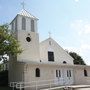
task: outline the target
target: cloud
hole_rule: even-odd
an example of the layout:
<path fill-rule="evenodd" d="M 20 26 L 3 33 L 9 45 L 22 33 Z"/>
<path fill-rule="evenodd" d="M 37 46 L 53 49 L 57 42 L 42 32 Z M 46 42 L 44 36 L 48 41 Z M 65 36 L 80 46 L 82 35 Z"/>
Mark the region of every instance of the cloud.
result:
<path fill-rule="evenodd" d="M 79 0 L 75 0 L 75 2 L 79 2 Z"/>
<path fill-rule="evenodd" d="M 90 45 L 88 44 L 82 44 L 80 47 L 80 54 L 86 58 L 89 57 L 89 58 L 87 59 L 90 59 L 90 56 L 89 56 L 90 54 L 89 50 L 90 52 Z"/>
<path fill-rule="evenodd" d="M 87 65 L 90 65 L 90 47 L 87 46 L 89 45 L 85 46 L 82 46 L 80 49 L 81 53 L 80 51 L 80 54 L 85 62 L 86 62 Z"/>
<path fill-rule="evenodd" d="M 90 51 L 90 45 L 88 44 L 82 44 L 81 47 L 81 49 L 89 49 Z"/>
<path fill-rule="evenodd" d="M 78 34 L 79 35 L 85 35 L 90 34 L 90 22 L 82 20 L 77 20 L 73 21 L 70 25 L 71 29 L 76 31 Z"/>
<path fill-rule="evenodd" d="M 75 21 L 71 22 L 70 26 L 71 30 L 71 32 L 74 32 L 76 37 L 77 37 L 78 41 L 78 47 L 73 46 L 71 47 L 67 47 L 68 50 L 76 52 L 83 57 L 83 58 L 88 65 L 90 65 L 90 38 L 89 40 L 90 36 L 90 22 L 87 20 L 73 20 Z"/>

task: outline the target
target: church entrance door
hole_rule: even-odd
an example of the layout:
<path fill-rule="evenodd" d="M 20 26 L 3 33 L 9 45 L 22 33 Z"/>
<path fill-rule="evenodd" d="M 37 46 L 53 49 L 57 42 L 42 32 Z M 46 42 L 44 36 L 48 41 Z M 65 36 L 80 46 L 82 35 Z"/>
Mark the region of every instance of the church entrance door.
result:
<path fill-rule="evenodd" d="M 61 74 L 61 70 L 56 70 L 56 75 L 55 79 L 56 77 L 55 81 L 56 85 L 62 85 L 62 81 Z"/>

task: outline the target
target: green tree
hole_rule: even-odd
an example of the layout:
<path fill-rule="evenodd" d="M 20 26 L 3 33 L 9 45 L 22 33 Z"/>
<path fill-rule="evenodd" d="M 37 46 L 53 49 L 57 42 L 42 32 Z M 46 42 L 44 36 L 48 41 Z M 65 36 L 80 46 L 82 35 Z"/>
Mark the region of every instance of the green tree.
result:
<path fill-rule="evenodd" d="M 86 64 L 82 58 L 81 56 L 74 52 L 69 52 L 70 56 L 74 59 L 74 64 L 82 65 L 86 65 Z"/>
<path fill-rule="evenodd" d="M 6 61 L 7 59 L 7 58 L 3 56 L 6 54 L 9 56 L 12 55 L 16 55 L 21 53 L 22 51 L 22 49 L 21 49 L 18 41 L 14 38 L 9 29 L 9 27 L 6 23 L 5 25 L 0 25 L 0 60 L 2 60 Z"/>

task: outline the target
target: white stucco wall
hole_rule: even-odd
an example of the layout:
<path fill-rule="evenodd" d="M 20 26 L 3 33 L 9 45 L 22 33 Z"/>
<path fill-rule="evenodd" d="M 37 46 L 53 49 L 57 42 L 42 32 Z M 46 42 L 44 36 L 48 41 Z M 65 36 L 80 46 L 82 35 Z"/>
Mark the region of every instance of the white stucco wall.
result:
<path fill-rule="evenodd" d="M 74 80 L 75 84 L 84 84 L 85 85 L 89 84 L 90 86 L 90 67 L 86 66 L 84 67 L 85 66 L 79 67 L 78 66 L 74 68 L 74 77 L 75 79 Z M 84 76 L 84 69 L 87 70 L 87 76 Z"/>
<path fill-rule="evenodd" d="M 23 31 L 18 31 L 18 41 L 20 41 L 20 44 L 23 51 L 20 55 L 19 54 L 17 58 L 18 60 L 19 61 L 39 61 L 40 60 L 39 49 L 39 38 L 38 33 L 31 32 Z M 27 42 L 26 37 L 31 37 L 31 41 L 29 42 Z M 29 34 L 31 35 L 28 35 Z"/>
<path fill-rule="evenodd" d="M 54 61 L 61 64 L 64 62 L 62 61 L 64 61 L 68 62 L 66 63 L 69 64 L 73 65 L 73 60 L 69 54 L 65 51 L 64 50 L 64 49 L 57 44 L 52 38 L 48 38 L 47 40 L 41 42 L 40 45 L 40 60 L 43 62 L 48 62 L 48 51 L 53 51 L 54 53 Z M 51 45 L 49 45 L 49 41 L 51 41 Z"/>
<path fill-rule="evenodd" d="M 26 68 L 25 71 L 25 80 L 23 81 L 28 82 L 36 81 L 37 82 L 44 81 L 40 84 L 45 83 L 43 84 L 47 83 L 45 84 L 49 83 L 49 84 L 51 83 L 47 81 L 52 80 L 54 80 L 52 82 L 57 84 L 58 86 L 58 84 L 61 85 L 65 85 L 74 84 L 74 83 L 73 79 L 74 81 L 73 76 L 73 69 L 70 67 L 66 67 L 56 66 L 42 65 L 31 65 L 27 64 L 25 68 Z M 40 70 L 40 77 L 36 77 L 35 74 L 36 76 L 35 72 L 36 68 L 39 68 Z M 61 72 L 61 77 L 56 77 L 56 70 L 60 70 Z M 71 77 L 67 77 L 67 70 L 71 70 Z"/>
<path fill-rule="evenodd" d="M 10 57 L 9 64 L 9 71 L 8 75 L 9 83 L 12 82 L 19 82 L 17 81 L 21 82 L 19 81 L 24 81 L 24 67 L 23 63 L 21 63 L 17 62 L 15 57 Z"/>

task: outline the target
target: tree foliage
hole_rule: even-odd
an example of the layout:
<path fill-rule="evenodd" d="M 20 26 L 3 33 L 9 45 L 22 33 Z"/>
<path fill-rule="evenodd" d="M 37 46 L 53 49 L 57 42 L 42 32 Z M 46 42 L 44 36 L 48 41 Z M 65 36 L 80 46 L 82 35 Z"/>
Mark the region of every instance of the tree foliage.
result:
<path fill-rule="evenodd" d="M 16 55 L 21 53 L 22 51 L 20 48 L 19 42 L 16 40 L 10 32 L 9 28 L 7 24 L 3 25 L 1 25 L 0 28 L 0 56 L 2 56 L 1 58 L 2 60 L 4 58 L 5 59 L 3 56 L 4 55 L 6 54 L 9 55 Z"/>
<path fill-rule="evenodd" d="M 69 52 L 70 56 L 74 59 L 74 64 L 82 65 L 86 65 L 82 57 L 76 53 L 74 52 Z"/>

